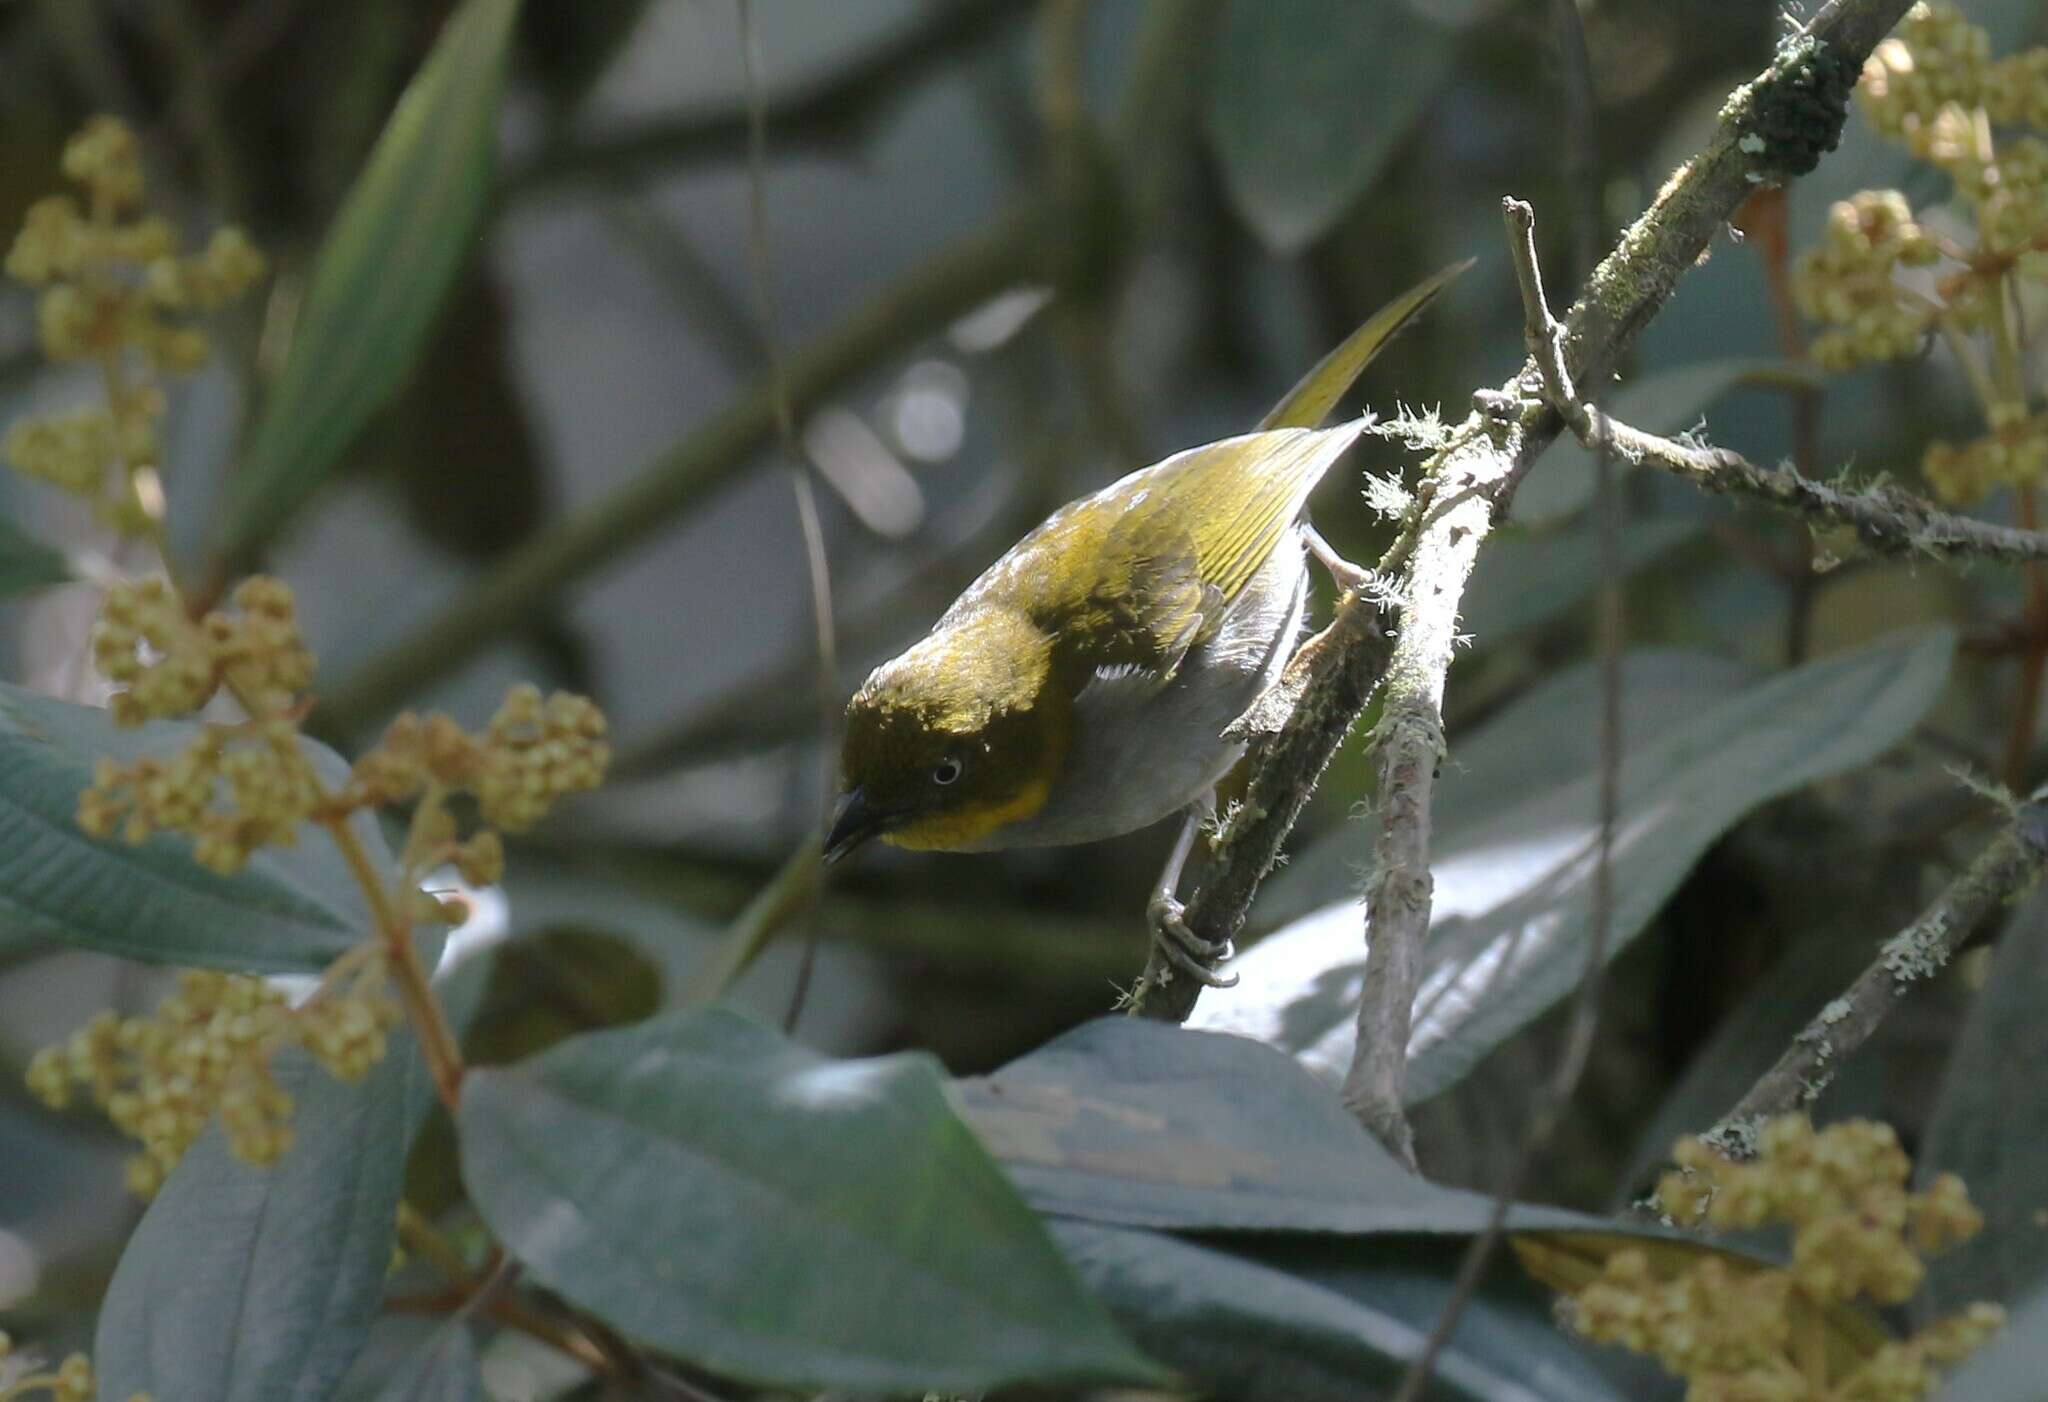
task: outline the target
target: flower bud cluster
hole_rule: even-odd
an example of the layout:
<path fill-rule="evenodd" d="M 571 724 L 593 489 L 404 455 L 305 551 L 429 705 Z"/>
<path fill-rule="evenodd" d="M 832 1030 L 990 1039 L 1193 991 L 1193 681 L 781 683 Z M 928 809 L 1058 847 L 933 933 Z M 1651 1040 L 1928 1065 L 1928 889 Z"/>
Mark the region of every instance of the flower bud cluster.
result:
<path fill-rule="evenodd" d="M 1857 1299 L 1896 1305 L 1917 1291 L 1924 1274 L 1924 1258 L 1972 1236 L 1982 1223 L 1959 1179 L 1942 1174 L 1923 1193 L 1908 1192 L 1911 1164 L 1888 1125 L 1850 1121 L 1817 1132 L 1802 1115 L 1773 1121 L 1761 1131 L 1755 1162 L 1732 1162 L 1698 1139 L 1681 1140 L 1673 1152 L 1679 1168 L 1660 1180 L 1657 1204 L 1680 1222 L 1733 1231 L 1776 1225 L 1792 1227 L 1792 1262 L 1784 1269 L 1749 1267 L 1703 1252 L 1674 1274 L 1659 1276 L 1642 1250 L 1617 1251 L 1599 1276 L 1566 1301 L 1566 1316 L 1581 1334 L 1651 1355 L 1689 1382 L 1688 1402 L 1825 1402 L 1846 1397 L 1865 1402 L 1917 1402 L 1935 1385 L 1935 1366 L 1956 1362 L 1996 1332 L 2005 1317 L 1996 1305 L 1978 1304 L 1901 1342 L 1887 1343 L 1832 1377 L 1815 1377 L 1813 1357 L 1794 1336 L 1816 1312 Z"/>
<path fill-rule="evenodd" d="M 2037 47 L 2000 59 L 1991 58 L 1989 34 L 1951 5 L 1916 4 L 1903 19 L 1894 36 L 1880 43 L 1866 63 L 1858 91 L 1863 109 L 1877 131 L 1904 142 L 1915 154 L 1930 157 L 1924 145 L 1944 108 L 1981 108 L 1997 126 L 2028 126 L 2048 132 L 2048 47 Z"/>
<path fill-rule="evenodd" d="M 348 1083 L 360 1082 L 382 1061 L 388 1047 L 389 1034 L 404 1018 L 402 1007 L 389 990 L 382 957 L 369 959 L 352 979 L 293 1010 L 292 1035 L 335 1079 Z"/>
<path fill-rule="evenodd" d="M 264 273 L 264 260 L 240 229 L 222 228 L 196 254 L 181 254 L 178 233 L 166 218 L 141 212 L 143 185 L 139 146 L 133 133 L 118 119 L 98 116 L 66 145 L 61 168 L 83 193 L 52 195 L 33 204 L 5 259 L 5 272 L 38 291 L 37 326 L 42 351 L 52 361 L 89 361 L 105 367 L 111 402 L 106 412 L 27 421 L 7 434 L 6 458 L 19 469 L 93 500 L 105 523 L 125 531 L 146 531 L 155 521 L 138 503 L 131 476 L 155 465 L 163 395 L 151 385 L 130 385 L 121 367 L 131 352 L 157 373 L 191 373 L 203 364 L 211 351 L 205 333 L 181 318 L 216 310 L 251 287 Z M 121 468 L 117 491 L 105 496 L 109 468 Z"/>
<path fill-rule="evenodd" d="M 516 832 L 536 824 L 559 797 L 600 785 L 609 759 L 605 717 L 588 698 L 558 691 L 543 702 L 540 691 L 529 683 L 512 687 L 483 737 L 483 766 L 473 788 L 486 823 Z"/>
<path fill-rule="evenodd" d="M 1893 35 L 1880 43 L 1867 61 L 1857 90 L 1862 109 L 1876 131 L 1901 141 L 1918 156 L 1928 157 L 1926 145 L 1938 114 L 1947 106 L 1976 107 L 1984 102 L 1987 77 L 1992 68 L 1989 34 L 1949 4 L 1914 4 Z"/>
<path fill-rule="evenodd" d="M 147 1017 L 121 1019 L 106 1011 L 94 1016 L 63 1044 L 43 1049 L 30 1062 L 27 1087 L 53 1109 L 67 1105 L 75 1088 L 85 1090 L 118 1130 L 142 1143 L 142 1152 L 128 1164 L 128 1185 L 140 1196 L 152 1195 L 217 1110 L 232 1151 L 251 1163 L 270 1163 L 289 1145 L 291 1100 L 270 1075 L 267 1057 L 283 1035 L 290 1016 L 282 995 L 258 978 L 208 971 L 182 973 L 178 990 Z"/>
<path fill-rule="evenodd" d="M 96 1395 L 96 1384 L 89 1357 L 82 1353 L 72 1353 L 53 1371 L 39 1371 L 38 1360 L 17 1352 L 11 1337 L 0 1331 L 0 1402 L 20 1402 L 39 1392 L 49 1402 L 92 1402 Z M 133 1393 L 127 1402 L 151 1402 L 148 1393 Z"/>
<path fill-rule="evenodd" d="M 2007 141 L 1992 154 L 1987 141 L 1985 157 L 1957 168 L 1956 187 L 1972 207 L 1978 232 L 1980 254 L 1999 262 L 2011 259 L 2022 276 L 2039 277 L 2048 275 L 2048 143 L 2037 137 L 2027 136 Z"/>
<path fill-rule="evenodd" d="M 434 786 L 446 792 L 471 792 L 487 825 L 517 832 L 538 822 L 559 798 L 599 785 L 609 760 L 605 717 L 590 699 L 560 691 L 546 698 L 530 683 L 513 687 L 483 733 L 471 735 L 445 714 L 402 714 L 390 725 L 381 741 L 355 764 L 348 796 L 358 803 L 405 802 Z M 466 844 L 454 858 L 480 873 L 502 868 L 502 846 L 494 840 Z M 452 827 L 439 837 L 452 841 Z"/>
<path fill-rule="evenodd" d="M 187 618 L 174 591 L 160 577 L 121 583 L 109 589 L 91 642 L 95 663 L 102 675 L 121 688 L 110 700 L 110 711 L 117 724 L 136 725 L 148 719 L 188 714 L 204 705 L 228 676 L 258 712 L 267 715 L 286 710 L 313 681 L 314 659 L 301 639 L 290 587 L 270 576 L 252 576 L 237 586 L 232 599 L 237 612 L 212 611 L 196 623 Z"/>
<path fill-rule="evenodd" d="M 2048 473 L 2048 411 L 2026 416 L 1994 413 L 1994 418 L 2002 420 L 1991 433 L 1959 445 L 1938 440 L 1927 447 L 1922 460 L 1922 473 L 1937 496 L 1947 502 L 1960 505 L 1972 504 L 2000 485 L 2039 483 Z"/>
<path fill-rule="evenodd" d="M 1896 191 L 1866 191 L 1831 206 L 1824 242 L 1801 258 L 1793 280 L 1794 297 L 1803 314 L 1832 328 L 1813 340 L 1810 353 L 1817 364 L 1840 370 L 1862 361 L 1890 359 L 1914 353 L 1933 325 L 1938 308 L 1930 300 L 1908 296 L 1894 278 L 1898 268 L 1928 266 L 1940 257 L 1935 241 L 1918 225 L 1904 196 Z"/>
<path fill-rule="evenodd" d="M 300 1045 L 339 1080 L 360 1081 L 384 1056 L 390 1030 L 403 1015 L 387 989 L 382 962 L 372 959 L 343 985 L 330 988 L 295 1010 L 261 978 L 213 971 L 186 971 L 177 988 L 150 1016 L 122 1019 L 109 1012 L 98 1013 L 63 1043 L 43 1049 L 32 1059 L 25 1077 L 29 1090 L 51 1108 L 63 1108 L 81 1091 L 125 1134 L 139 1141 L 143 1150 L 127 1164 L 127 1186 L 140 1196 L 151 1196 L 211 1119 L 217 1115 L 231 1152 L 254 1165 L 273 1163 L 292 1143 L 292 1099 L 271 1074 L 270 1057 L 284 1045 Z"/>
<path fill-rule="evenodd" d="M 272 720 L 237 726 L 208 726 L 185 748 L 166 760 L 147 755 L 125 764 L 104 757 L 96 766 L 93 785 L 81 794 L 77 816 L 80 827 L 94 837 L 139 844 L 158 831 L 182 832 L 194 838 L 194 860 L 220 874 L 234 874 L 261 846 L 295 846 L 299 826 L 314 815 L 322 794 L 294 727 L 288 721 Z"/>

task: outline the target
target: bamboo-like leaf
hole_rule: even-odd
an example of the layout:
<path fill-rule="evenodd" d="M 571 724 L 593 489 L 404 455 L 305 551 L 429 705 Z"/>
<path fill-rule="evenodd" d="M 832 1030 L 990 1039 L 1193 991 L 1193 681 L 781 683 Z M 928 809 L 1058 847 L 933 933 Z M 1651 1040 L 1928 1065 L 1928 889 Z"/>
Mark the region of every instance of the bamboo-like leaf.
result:
<path fill-rule="evenodd" d="M 475 230 L 493 179 L 498 118 L 519 0 L 467 0 L 449 21 L 429 58 L 404 92 L 319 250 L 293 344 L 230 487 L 217 553 L 229 561 L 266 539 L 314 491 L 371 414 L 385 402 L 411 369 L 458 269 L 476 247 Z"/>
<path fill-rule="evenodd" d="M 1256 426 L 1259 431 L 1288 427 L 1319 428 L 1345 394 L 1391 340 L 1416 319 L 1451 281 L 1471 267 L 1477 260 L 1469 258 L 1443 268 L 1385 304 L 1305 375 Z"/>

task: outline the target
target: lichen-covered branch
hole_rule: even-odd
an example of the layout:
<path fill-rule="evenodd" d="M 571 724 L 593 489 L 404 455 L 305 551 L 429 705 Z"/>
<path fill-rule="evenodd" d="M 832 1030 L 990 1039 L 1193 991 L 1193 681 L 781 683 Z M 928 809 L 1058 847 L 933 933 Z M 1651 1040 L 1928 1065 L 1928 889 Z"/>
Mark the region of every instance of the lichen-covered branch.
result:
<path fill-rule="evenodd" d="M 1280 680 L 1233 728 L 1248 740 L 1249 778 L 1244 795 L 1224 816 L 1215 841 L 1199 849 L 1184 917 L 1195 934 L 1219 944 L 1234 938 L 1244 922 L 1259 884 L 1276 863 L 1287 837 L 1324 770 L 1365 707 L 1384 670 L 1388 644 L 1375 603 L 1357 593 L 1346 595 L 1330 625 L 1300 647 Z M 1202 986 L 1176 973 L 1155 947 L 1128 999 L 1129 1010 L 1148 1017 L 1181 1022 L 1191 1013 Z"/>
<path fill-rule="evenodd" d="M 1542 372 L 1534 358 L 1499 390 L 1478 392 L 1471 415 L 1446 434 L 1425 463 L 1408 523 L 1375 572 L 1393 587 L 1399 624 L 1391 648 L 1377 624 L 1328 630 L 1303 649 L 1288 692 L 1274 698 L 1261 724 L 1279 726 L 1253 748 L 1251 796 L 1193 880 L 1187 918 L 1195 932 L 1215 941 L 1234 937 L 1258 883 L 1271 866 L 1317 777 L 1384 675 L 1384 712 L 1376 733 L 1381 759 L 1373 877 L 1368 887 L 1369 948 L 1355 1059 L 1344 1082 L 1345 1103 L 1399 1155 L 1413 1162 L 1402 1102 L 1405 1052 L 1430 912 L 1430 810 L 1436 765 L 1442 753 L 1441 703 L 1463 592 L 1479 547 L 1525 471 L 1564 426 L 1544 393 Z M 1911 0 L 1840 0 L 1780 49 L 1769 69 L 1730 96 L 1709 146 L 1677 172 L 1594 273 L 1553 339 L 1564 381 L 1591 381 L 1622 353 L 1758 182 L 1805 172 L 1836 140 L 1847 111 L 1847 82 Z M 1184 1019 L 1199 994 L 1150 964 L 1131 997 L 1135 1012 Z M 1364 599 L 1343 606 L 1360 620 L 1373 619 Z"/>
<path fill-rule="evenodd" d="M 1440 707 L 1463 593 L 1478 549 L 1529 463 L 1556 435 L 1562 422 L 1542 392 L 1542 370 L 1532 361 L 1498 393 L 1475 396 L 1475 409 L 1425 464 L 1412 548 L 1398 592 L 1401 621 L 1384 688 L 1374 876 L 1368 886 L 1368 954 L 1355 1057 L 1343 1084 L 1345 1103 L 1398 1154 L 1413 1160 L 1401 1094 L 1407 1037 L 1430 914 L 1430 813 L 1436 765 L 1442 749 Z M 1589 383 L 1606 373 L 1757 184 L 1806 172 L 1838 141 L 1851 83 L 1871 49 L 1905 12 L 1910 0 L 1844 0 L 1823 10 L 1805 30 L 1782 45 L 1769 69 L 1730 95 L 1709 144 L 1674 175 L 1601 263 L 1564 320 L 1557 367 L 1569 381 Z"/>
<path fill-rule="evenodd" d="M 1806 478 L 1788 469 L 1760 466 L 1729 450 L 1686 443 L 1646 433 L 1592 412 L 1597 422 L 1605 421 L 1614 453 L 1632 463 L 1649 464 L 1679 476 L 1706 490 L 1759 500 L 1801 516 L 1815 525 L 1852 529 L 1865 549 L 1880 555 L 1964 559 L 1976 557 L 2014 563 L 2048 560 L 2048 532 L 2025 530 L 1944 512 L 1916 494 L 1889 484 L 1847 487 Z"/>
<path fill-rule="evenodd" d="M 1753 1158 L 1759 1129 L 1773 1117 L 1808 1108 L 1832 1080 L 1843 1061 L 1857 1050 L 1902 999 L 1942 970 L 1952 956 L 1988 915 L 2022 895 L 2048 866 L 2048 805 L 2039 792 L 2014 810 L 2007 825 L 1921 915 L 1882 944 L 1875 960 L 1840 997 L 1829 1002 L 1799 1034 L 1778 1061 L 1704 1138 L 1731 1157 Z"/>

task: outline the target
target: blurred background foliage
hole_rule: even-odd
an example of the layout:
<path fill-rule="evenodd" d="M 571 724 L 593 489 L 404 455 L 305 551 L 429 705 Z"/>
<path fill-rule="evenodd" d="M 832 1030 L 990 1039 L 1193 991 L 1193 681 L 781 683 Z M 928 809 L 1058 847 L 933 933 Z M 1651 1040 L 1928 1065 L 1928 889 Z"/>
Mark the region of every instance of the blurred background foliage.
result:
<path fill-rule="evenodd" d="M 1143 897 L 1170 833 L 1073 850 L 962 857 L 875 853 L 809 904 L 807 866 L 770 886 L 814 824 L 823 786 L 805 560 L 762 379 L 769 349 L 749 286 L 747 124 L 734 7 L 711 0 L 530 0 L 521 15 L 493 173 L 472 226 L 432 204 L 482 169 L 390 193 L 418 201 L 418 243 L 352 270 L 362 376 L 396 391 L 323 462 L 290 462 L 264 511 L 235 513 L 265 452 L 256 407 L 295 392 L 283 367 L 314 291 L 312 253 L 452 7 L 437 0 L 18 0 L 0 7 L 0 227 L 56 185 L 59 145 L 93 111 L 122 113 L 145 135 L 154 199 L 194 229 L 242 220 L 278 267 L 267 300 L 221 330 L 219 361 L 173 394 L 165 442 L 175 546 L 196 571 L 260 561 L 293 584 L 323 669 L 318 729 L 353 748 L 401 706 L 437 705 L 472 723 L 520 676 L 591 692 L 613 720 L 619 779 L 524 842 L 491 918 L 526 936 L 496 962 L 470 1041 L 487 1062 L 676 1003 L 736 913 L 772 918 L 783 936 L 740 985 L 741 1001 L 778 1020 L 790 1006 L 810 935 L 820 941 L 798 1034 L 834 1053 L 928 1046 L 958 1072 L 985 1069 L 1106 1008 L 1143 962 Z M 1245 429 L 1321 354 L 1387 298 L 1455 257 L 1480 260 L 1363 380 L 1357 407 L 1462 410 L 1522 360 L 1521 314 L 1499 229 L 1502 192 L 1534 201 L 1563 288 L 1582 161 L 1599 196 L 1597 246 L 1640 208 L 1782 32 L 1773 0 L 1583 0 L 1596 106 L 1593 150 L 1571 152 L 1545 6 L 1502 1 L 852 0 L 759 5 L 777 327 L 824 505 L 845 694 L 1015 537 L 1063 500 L 1180 448 Z M 1633 743 L 1787 665 L 1844 652 L 1914 623 L 1953 623 L 1964 645 L 1939 703 L 1900 719 L 1885 758 L 1781 798 L 1763 783 L 1703 832 L 1615 969 L 1594 1061 L 1536 1195 L 1609 1208 L 1680 1128 L 1706 1126 L 1976 843 L 1985 806 L 1944 773 L 1953 764 L 2021 786 L 2043 777 L 2035 727 L 2014 722 L 2020 672 L 2040 638 L 2004 626 L 2022 607 L 2022 575 L 1855 560 L 1816 574 L 1799 528 L 1640 474 L 1623 478 Z M 1824 379 L 1797 362 L 1800 330 L 1773 301 L 1773 238 L 1723 239 L 1644 337 L 1611 393 L 1619 415 L 1654 431 L 1696 425 L 1753 458 L 1913 473 L 1928 438 L 1969 433 L 1968 395 L 1943 354 Z M 1590 763 L 1588 463 L 1564 446 L 1539 463 L 1481 564 L 1449 693 L 1447 781 L 1479 817 L 1514 812 Z M 112 1135 L 31 1109 L 17 1074 L 29 1053 L 99 1007 L 143 1007 L 158 976 L 107 957 L 0 941 L 0 1305 L 81 1334 L 129 1223 Z M 1421 1155 L 1436 1178 L 1490 1185 L 1560 1030 L 1538 1018 L 1419 1112 Z M 1917 1134 L 1982 967 L 1969 961 L 1891 1022 L 1822 1108 L 1880 1114 Z M 1348 895 L 1367 844 L 1346 816 L 1371 797 L 1368 755 L 1354 739 L 1292 844 L 1322 853 L 1252 918 L 1256 930 Z M 8 676 L 90 700 L 81 656 L 94 590 L 65 585 L 0 603 Z M 1792 250 L 1814 241 L 1829 201 L 1874 184 L 1938 198 L 1935 180 L 1853 119 L 1843 148 L 1783 202 Z M 78 397 L 74 376 L 39 361 L 28 295 L 0 291 L 0 422 Z M 71 504 L 7 479 L 0 519 L 86 557 L 107 543 Z M 1354 559 L 1374 557 L 1387 532 L 1340 471 L 1314 504 L 1319 527 Z M 1998 52 L 2045 36 L 2040 0 L 1973 0 Z M 415 1153 L 415 1201 L 435 1206 L 456 1193 L 445 1132 Z M 454 278 L 444 299 L 387 295 L 444 255 Z M 1413 467 L 1397 442 L 1370 443 L 1360 468 Z M 457 150 L 457 135 L 429 124 L 428 150 Z"/>

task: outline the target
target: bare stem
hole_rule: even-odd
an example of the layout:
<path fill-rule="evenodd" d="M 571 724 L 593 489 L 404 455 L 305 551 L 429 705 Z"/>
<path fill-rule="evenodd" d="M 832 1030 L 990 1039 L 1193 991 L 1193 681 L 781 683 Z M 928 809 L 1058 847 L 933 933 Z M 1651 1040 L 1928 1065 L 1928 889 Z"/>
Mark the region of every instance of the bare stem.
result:
<path fill-rule="evenodd" d="M 1656 467 L 1692 482 L 1703 489 L 1758 500 L 1818 524 L 1848 528 L 1872 554 L 1954 560 L 1981 558 L 2012 564 L 2048 560 L 2048 532 L 2006 526 L 1944 512 L 1917 495 L 1889 484 L 1842 488 L 1792 471 L 1753 463 L 1731 450 L 1659 437 L 1589 409 L 1582 426 L 1589 441 L 1597 423 L 1609 435 L 1613 450 L 1622 461 Z"/>
<path fill-rule="evenodd" d="M 1774 1117 L 1808 1108 L 1828 1085 L 1844 1061 L 1866 1042 L 1886 1016 L 1917 986 L 1933 978 L 1990 913 L 2018 898 L 2040 875 L 2048 859 L 2048 789 L 2017 806 L 2006 825 L 1964 872 L 1955 878 L 1914 921 L 1883 942 L 1874 961 L 1839 998 L 1830 1001 L 1796 1037 L 1778 1061 L 1704 1138 L 1735 1158 L 1754 1157 L 1759 1129 Z"/>

